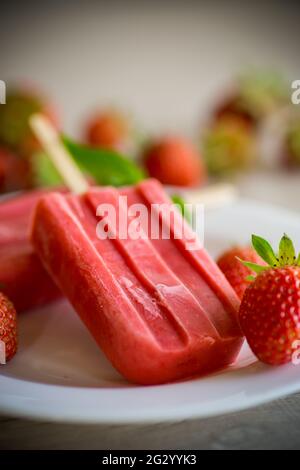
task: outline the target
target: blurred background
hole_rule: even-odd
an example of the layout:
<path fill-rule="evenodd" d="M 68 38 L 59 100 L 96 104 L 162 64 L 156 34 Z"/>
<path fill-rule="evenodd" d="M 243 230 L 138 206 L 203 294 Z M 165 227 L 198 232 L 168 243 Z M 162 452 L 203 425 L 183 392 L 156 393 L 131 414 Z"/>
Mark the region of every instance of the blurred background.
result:
<path fill-rule="evenodd" d="M 28 117 L 33 111 L 43 111 L 56 127 L 71 139 L 65 142 L 84 172 L 98 184 L 125 184 L 134 182 L 149 174 L 172 186 L 199 187 L 220 180 L 230 181 L 238 187 L 242 195 L 299 209 L 300 127 L 300 106 L 291 105 L 291 82 L 300 78 L 299 54 L 300 44 L 299 22 L 300 6 L 298 2 L 273 0 L 257 2 L 219 1 L 166 1 L 162 2 L 130 1 L 30 1 L 24 2 L 10 1 L 1 6 L 0 25 L 0 79 L 5 81 L 8 87 L 7 104 L 0 106 L 0 186 L 2 192 L 60 183 L 59 179 L 27 127 Z M 100 171 L 107 164 L 105 175 Z"/>

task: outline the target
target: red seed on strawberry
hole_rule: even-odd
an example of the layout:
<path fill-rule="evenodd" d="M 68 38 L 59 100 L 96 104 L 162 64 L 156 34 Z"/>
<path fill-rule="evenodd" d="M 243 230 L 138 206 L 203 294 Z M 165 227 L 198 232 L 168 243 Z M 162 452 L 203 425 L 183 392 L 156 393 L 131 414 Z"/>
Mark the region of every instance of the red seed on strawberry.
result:
<path fill-rule="evenodd" d="M 280 243 L 278 256 L 276 255 L 268 242 L 258 236 L 252 236 L 253 244 L 257 252 L 268 265 L 263 266 L 250 262 L 244 262 L 245 266 L 253 270 L 257 275 L 244 294 L 239 314 L 241 327 L 253 352 L 262 362 L 273 365 L 278 365 L 291 362 L 297 342 L 300 338 L 300 256 L 296 258 L 294 246 L 290 239 L 285 234 Z"/>
<path fill-rule="evenodd" d="M 4 294 L 0 293 L 0 364 L 4 364 L 13 358 L 17 351 L 17 315 L 15 309 L 13 305 Z"/>

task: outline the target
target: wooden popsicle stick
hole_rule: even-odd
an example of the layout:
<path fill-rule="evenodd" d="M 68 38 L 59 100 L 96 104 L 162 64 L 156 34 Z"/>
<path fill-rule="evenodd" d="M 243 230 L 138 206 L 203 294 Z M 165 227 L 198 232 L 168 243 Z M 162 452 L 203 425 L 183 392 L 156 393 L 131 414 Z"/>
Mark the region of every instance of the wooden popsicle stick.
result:
<path fill-rule="evenodd" d="M 89 185 L 82 173 L 65 147 L 62 142 L 59 135 L 48 119 L 43 114 L 33 114 L 30 119 L 30 125 L 32 130 L 44 149 L 70 191 L 77 194 L 81 194 L 87 192 Z"/>

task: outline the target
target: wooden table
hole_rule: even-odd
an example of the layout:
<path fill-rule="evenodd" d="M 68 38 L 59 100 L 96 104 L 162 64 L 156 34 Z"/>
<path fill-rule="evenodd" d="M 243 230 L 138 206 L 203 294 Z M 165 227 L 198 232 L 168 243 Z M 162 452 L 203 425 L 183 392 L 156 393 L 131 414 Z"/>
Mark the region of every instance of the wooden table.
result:
<path fill-rule="evenodd" d="M 45 423 L 39 423 L 15 419 L 0 418 L 0 449 L 118 449 L 212 449 L 216 450 L 225 449 L 300 449 L 300 393 L 258 408 L 230 415 L 206 420 L 186 421 L 170 424 L 161 423 L 156 425 L 138 426 L 105 426 L 61 425 Z"/>
<path fill-rule="evenodd" d="M 135 426 L 110 426 L 53 424 L 43 422 L 39 423 L 23 420 L 0 417 L 0 449 L 296 449 L 300 448 L 300 394 L 291 396 L 257 408 L 225 416 L 203 420 L 185 421 L 174 423 L 162 423 L 154 425 Z M 245 196 L 252 197 L 262 201 L 276 203 L 295 210 L 300 210 L 299 183 L 300 175 L 283 175 L 275 173 L 248 176 L 240 182 L 241 193 Z"/>

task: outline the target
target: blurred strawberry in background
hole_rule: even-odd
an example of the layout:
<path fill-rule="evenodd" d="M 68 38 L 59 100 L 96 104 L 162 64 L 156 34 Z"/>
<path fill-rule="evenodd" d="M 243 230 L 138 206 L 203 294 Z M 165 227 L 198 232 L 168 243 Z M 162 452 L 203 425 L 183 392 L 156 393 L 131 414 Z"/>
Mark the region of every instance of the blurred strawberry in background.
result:
<path fill-rule="evenodd" d="M 172 136 L 167 136 L 151 143 L 146 149 L 143 156 L 145 166 L 150 176 L 156 178 L 164 184 L 178 186 L 196 186 L 205 182 L 206 178 L 206 170 L 202 159 L 200 155 L 188 140 L 180 137 Z"/>
<path fill-rule="evenodd" d="M 298 119 L 294 120 L 288 127 L 283 147 L 283 162 L 286 166 L 291 167 L 300 167 L 300 116 Z"/>
<path fill-rule="evenodd" d="M 277 72 L 265 70 L 261 70 L 242 74 L 236 81 L 234 85 L 234 90 L 216 109 L 213 115 L 214 122 L 227 118 L 234 118 L 244 123 L 250 130 L 255 129 L 264 118 L 278 109 L 288 103 L 289 95 L 289 88 L 284 78 Z"/>
<path fill-rule="evenodd" d="M 266 148 L 269 149 L 271 167 L 276 165 L 278 153 L 282 150 L 282 165 L 294 167 L 300 164 L 300 117 L 293 123 L 288 125 L 288 118 L 291 108 L 289 88 L 280 74 L 263 70 L 255 70 L 237 77 L 233 82 L 228 93 L 224 95 L 211 114 L 206 128 L 201 131 L 201 140 L 198 152 L 187 139 L 176 136 L 166 136 L 156 140 L 145 146 L 146 134 L 138 132 L 129 117 L 117 109 L 105 108 L 92 114 L 82 130 L 83 139 L 87 149 L 92 146 L 94 151 L 100 151 L 102 156 L 88 152 L 89 156 L 85 158 L 86 150 L 77 152 L 75 158 L 80 159 L 82 168 L 89 167 L 88 174 L 93 181 L 123 182 L 132 181 L 128 176 L 128 165 L 136 165 L 135 173 L 140 175 L 143 170 L 139 165 L 145 167 L 150 175 L 169 185 L 191 187 L 204 184 L 207 175 L 220 178 L 240 172 L 263 167 L 266 162 Z M 29 128 L 29 119 L 32 114 L 37 112 L 45 114 L 55 126 L 59 127 L 57 114 L 51 103 L 36 88 L 21 87 L 8 90 L 5 106 L 0 106 L 0 192 L 61 184 L 60 179 Z M 278 115 L 277 126 L 265 126 L 270 121 L 275 121 Z M 108 152 L 120 153 L 120 158 Z M 274 141 L 278 142 L 275 151 Z M 140 161 L 134 161 L 141 155 Z"/>
<path fill-rule="evenodd" d="M 54 110 L 45 97 L 37 91 L 31 88 L 21 88 L 8 91 L 5 105 L 0 107 L 0 191 L 9 191 L 21 189 L 27 189 L 33 186 L 31 171 L 31 160 L 35 152 L 40 149 L 39 145 L 32 133 L 29 127 L 29 118 L 33 113 L 40 112 L 46 115 L 57 128 L 58 126 L 58 119 Z"/>
<path fill-rule="evenodd" d="M 276 72 L 265 70 L 254 70 L 238 77 L 232 87 L 232 91 L 221 102 L 215 109 L 213 113 L 207 129 L 203 134 L 202 141 L 202 151 L 210 174 L 220 176 L 252 168 L 260 161 L 261 153 L 259 148 L 262 130 L 266 121 L 289 104 L 289 88 L 284 78 Z"/>
<path fill-rule="evenodd" d="M 289 84 L 281 73 L 273 70 L 269 70 L 256 70 L 245 73 L 240 76 L 237 81 L 239 92 L 239 97 L 240 107 L 252 116 L 254 120 L 258 123 L 267 116 L 275 112 L 279 109 L 289 104 L 290 98 Z"/>
<path fill-rule="evenodd" d="M 16 190 L 21 189 L 27 189 L 31 187 L 31 173 L 29 160 L 23 158 L 16 154 L 10 150 L 4 147 L 0 147 L 0 192 L 7 192 Z"/>
<path fill-rule="evenodd" d="M 130 142 L 131 138 L 131 127 L 127 117 L 119 111 L 111 109 L 105 109 L 107 110 L 100 111 L 93 115 L 86 126 L 84 139 L 86 143 L 92 146 L 117 150 L 125 150 Z"/>
<path fill-rule="evenodd" d="M 257 154 L 256 143 L 254 134 L 240 117 L 227 116 L 219 120 L 209 129 L 204 134 L 202 144 L 202 151 L 209 173 L 213 175 L 221 176 L 251 167 L 257 160 Z"/>
<path fill-rule="evenodd" d="M 6 105 L 0 108 L 0 143 L 14 150 L 21 155 L 25 157 L 30 153 L 36 149 L 37 143 L 29 127 L 29 119 L 32 114 L 37 112 L 45 114 L 56 127 L 58 127 L 58 117 L 53 107 L 41 93 L 34 89 L 25 88 L 25 89 L 20 88 L 8 92 L 6 101 Z"/>
<path fill-rule="evenodd" d="M 242 106 L 240 98 L 237 92 L 231 96 L 218 106 L 214 113 L 213 120 L 214 122 L 218 123 L 221 121 L 230 119 L 232 121 L 240 122 L 241 126 L 253 130 L 256 126 L 256 121 L 253 115 L 247 110 Z"/>

